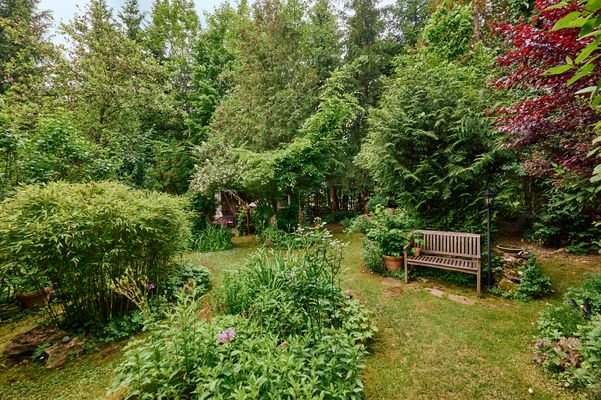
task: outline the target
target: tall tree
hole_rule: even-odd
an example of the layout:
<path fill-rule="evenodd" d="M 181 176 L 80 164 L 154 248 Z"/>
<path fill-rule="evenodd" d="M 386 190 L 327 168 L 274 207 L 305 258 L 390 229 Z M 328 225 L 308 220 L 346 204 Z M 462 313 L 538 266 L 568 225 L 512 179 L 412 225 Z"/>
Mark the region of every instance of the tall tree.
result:
<path fill-rule="evenodd" d="M 553 67 L 562 67 L 567 59 L 576 59 L 579 51 L 586 47 L 588 40 L 579 40 L 579 29 L 553 31 L 552 27 L 561 18 L 579 8 L 575 2 L 560 8 L 547 9 L 558 2 L 553 0 L 538 0 L 536 4 L 536 18 L 531 22 L 521 22 L 517 24 L 499 24 L 496 29 L 504 40 L 505 52 L 497 59 L 505 74 L 495 83 L 498 88 L 509 90 L 516 94 L 528 93 L 509 107 L 500 108 L 498 122 L 501 130 L 506 133 L 509 145 L 521 152 L 526 172 L 536 176 L 551 176 L 555 172 L 553 167 L 558 166 L 567 171 L 589 176 L 595 160 L 585 156 L 592 148 L 592 141 L 595 135 L 592 125 L 600 119 L 584 98 L 576 95 L 579 90 L 595 84 L 599 76 L 598 72 L 587 76 L 572 85 L 567 85 L 571 78 L 571 74 L 547 75 L 546 71 Z"/>
<path fill-rule="evenodd" d="M 39 0 L 8 0 L 0 2 L 0 95 L 5 94 L 10 88 L 21 101 L 28 102 L 46 92 L 48 75 L 49 70 L 58 57 L 55 46 L 46 38 L 51 20 L 51 14 L 47 11 L 42 11 L 38 9 Z"/>
<path fill-rule="evenodd" d="M 496 144 L 497 136 L 484 115 L 491 92 L 486 95 L 487 73 L 487 64 L 464 66 L 449 62 L 428 50 L 398 58 L 396 72 L 388 82 L 380 104 L 371 114 L 369 134 L 358 159 L 368 170 L 382 192 L 423 220 L 424 226 L 442 229 L 480 231 L 482 219 L 481 193 L 488 185 L 494 185 L 501 177 L 499 170 L 502 159 L 502 148 Z"/>
<path fill-rule="evenodd" d="M 309 11 L 309 17 L 310 21 L 307 34 L 308 48 L 311 52 L 310 57 L 310 61 L 312 66 L 317 69 L 318 77 L 320 85 L 324 83 L 330 76 L 333 70 L 340 66 L 342 59 L 342 48 L 340 27 L 336 16 L 333 11 L 330 0 L 317 0 Z"/>
<path fill-rule="evenodd" d="M 128 38 L 135 41 L 141 41 L 143 29 L 142 24 L 146 14 L 140 10 L 139 4 L 139 0 L 127 0 L 123 6 L 121 11 L 118 15 Z"/>
<path fill-rule="evenodd" d="M 312 47 L 320 35 L 327 31 L 335 33 L 327 18 L 318 20 L 307 18 L 310 14 L 304 3 L 296 0 L 263 0 L 253 3 L 251 20 L 241 33 L 233 83 L 234 87 L 229 96 L 220 104 L 215 113 L 207 143 L 202 146 L 199 167 L 215 185 L 197 185 L 205 188 L 226 187 L 243 190 L 251 195 L 270 201 L 277 199 L 279 195 L 298 189 L 296 170 L 302 166 L 302 154 L 306 154 L 304 123 L 315 111 L 319 103 L 320 76 L 328 76 L 328 70 L 320 70 L 315 60 L 320 57 L 332 60 L 334 51 L 327 47 L 327 43 L 336 43 L 331 38 L 316 49 Z M 290 164 L 291 157 L 295 159 L 294 163 Z"/>
<path fill-rule="evenodd" d="M 189 97 L 192 91 L 192 79 L 193 75 L 192 68 L 194 56 L 194 48 L 200 29 L 200 21 L 194 7 L 194 2 L 190 0 L 155 0 L 150 16 L 150 22 L 145 31 L 145 45 L 153 53 L 157 60 L 166 67 L 169 73 L 169 80 L 173 89 L 178 108 L 184 115 L 179 125 L 170 127 L 179 139 L 189 137 L 189 132 L 184 123 L 191 110 Z"/>
<path fill-rule="evenodd" d="M 245 3 L 241 3 L 237 10 L 227 3 L 218 7 L 213 13 L 205 13 L 206 27 L 200 34 L 194 50 L 194 61 L 192 65 L 192 90 L 189 98 L 192 109 L 189 120 L 194 136 L 194 141 L 198 142 L 206 138 L 206 131 L 212 119 L 216 108 L 226 95 L 230 94 L 234 85 L 235 64 L 238 57 L 242 32 L 249 20 L 249 9 Z"/>
<path fill-rule="evenodd" d="M 401 46 L 414 46 L 417 42 L 421 35 L 422 30 L 429 17 L 429 0 L 397 0 L 394 4 L 386 8 L 387 23 L 388 29 L 396 42 Z"/>
<path fill-rule="evenodd" d="M 70 42 L 67 48 L 68 56 L 58 72 L 62 93 L 62 99 L 67 109 L 71 111 L 79 129 L 96 142 L 106 145 L 119 141 L 125 144 L 134 135 L 140 132 L 144 117 L 149 114 L 169 112 L 169 100 L 165 94 L 169 87 L 167 83 L 165 70 L 135 42 L 127 37 L 119 28 L 105 0 L 92 0 L 81 15 L 76 15 L 70 23 L 62 25 L 62 29 Z"/>

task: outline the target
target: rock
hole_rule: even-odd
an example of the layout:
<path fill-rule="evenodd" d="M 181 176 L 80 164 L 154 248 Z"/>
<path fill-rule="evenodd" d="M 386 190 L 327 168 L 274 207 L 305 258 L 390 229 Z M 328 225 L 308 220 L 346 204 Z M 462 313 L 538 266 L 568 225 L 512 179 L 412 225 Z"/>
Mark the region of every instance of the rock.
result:
<path fill-rule="evenodd" d="M 444 293 L 443 291 L 437 288 L 427 288 L 426 291 L 435 296 L 441 298 L 443 297 Z"/>
<path fill-rule="evenodd" d="M 504 278 L 499 281 L 498 286 L 502 291 L 511 292 L 511 291 L 515 291 L 517 288 L 517 283 L 514 282 L 504 277 Z"/>
<path fill-rule="evenodd" d="M 417 280 L 418 281 L 423 283 L 427 283 L 428 281 L 428 279 L 422 277 L 418 277 Z"/>
<path fill-rule="evenodd" d="M 384 291 L 384 296 L 391 298 L 400 297 L 398 296 L 402 295 L 403 291 L 401 286 L 393 286 L 386 288 Z"/>
<path fill-rule="evenodd" d="M 453 294 L 449 294 L 448 296 L 449 300 L 462 304 L 471 305 L 475 304 L 475 301 L 471 299 L 466 298 L 466 297 Z"/>
<path fill-rule="evenodd" d="M 501 272 L 503 272 L 503 277 L 512 282 L 517 284 L 521 283 L 522 278 L 521 277 L 521 271 L 516 268 L 508 268 L 510 269 L 505 269 Z"/>
<path fill-rule="evenodd" d="M 387 286 L 398 287 L 402 286 L 402 282 L 397 279 L 390 277 L 386 277 L 382 279 L 381 283 Z"/>
<path fill-rule="evenodd" d="M 46 350 L 47 357 L 46 368 L 53 369 L 64 365 L 70 356 L 79 356 L 84 350 L 84 342 L 77 338 L 74 338 L 66 342 L 62 341 L 53 345 Z"/>
<path fill-rule="evenodd" d="M 62 342 L 65 343 L 69 342 L 72 339 L 68 336 L 64 336 L 62 339 Z"/>
<path fill-rule="evenodd" d="M 19 362 L 25 359 L 29 359 L 34 352 L 39 346 L 57 341 L 66 336 L 66 332 L 57 327 L 47 326 L 40 326 L 15 336 L 6 346 L 3 353 L 8 359 L 14 362 Z"/>

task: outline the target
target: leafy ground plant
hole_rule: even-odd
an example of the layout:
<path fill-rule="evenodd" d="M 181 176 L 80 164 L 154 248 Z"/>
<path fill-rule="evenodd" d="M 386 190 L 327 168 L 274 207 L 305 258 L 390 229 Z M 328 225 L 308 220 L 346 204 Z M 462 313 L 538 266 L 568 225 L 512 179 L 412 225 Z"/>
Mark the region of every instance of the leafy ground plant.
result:
<path fill-rule="evenodd" d="M 207 322 L 199 320 L 196 314 L 199 304 L 191 297 L 180 291 L 178 304 L 162 320 L 149 323 L 147 336 L 129 345 L 125 362 L 120 366 L 116 388 L 127 388 L 127 398 L 198 398 L 231 399 L 265 398 L 280 399 L 359 399 L 363 397 L 363 385 L 359 376 L 365 351 L 365 342 L 376 333 L 370 315 L 360 303 L 342 294 L 338 280 L 342 257 L 342 247 L 326 231 L 317 228 L 297 231 L 296 240 L 302 251 L 279 253 L 261 250 L 253 256 L 245 268 L 225 279 L 217 299 L 220 310 L 230 314 L 218 316 Z"/>
<path fill-rule="evenodd" d="M 195 233 L 191 241 L 191 248 L 196 251 L 205 252 L 227 250 L 233 248 L 232 235 L 229 229 L 223 228 L 221 226 L 213 225 L 208 225 L 205 229 Z"/>
<path fill-rule="evenodd" d="M 598 391 L 601 382 L 601 276 L 597 276 L 580 287 L 571 289 L 566 293 L 564 303 L 545 310 L 541 315 L 538 322 L 538 335 L 533 347 L 533 360 L 540 365 L 564 386 L 586 387 L 593 391 Z"/>
<path fill-rule="evenodd" d="M 364 346 L 356 343 L 352 336 L 340 330 L 327 330 L 318 338 L 310 336 L 291 336 L 283 339 L 252 321 L 239 316 L 220 316 L 209 322 L 198 320 L 196 316 L 197 304 L 183 297 L 166 320 L 150 327 L 148 336 L 130 343 L 126 352 L 125 360 L 119 368 L 116 386 L 128 388 L 126 398 L 145 399 L 167 398 L 224 399 L 302 399 L 316 398 L 329 399 L 361 399 L 363 389 L 359 374 L 362 368 L 361 360 L 365 354 Z"/>

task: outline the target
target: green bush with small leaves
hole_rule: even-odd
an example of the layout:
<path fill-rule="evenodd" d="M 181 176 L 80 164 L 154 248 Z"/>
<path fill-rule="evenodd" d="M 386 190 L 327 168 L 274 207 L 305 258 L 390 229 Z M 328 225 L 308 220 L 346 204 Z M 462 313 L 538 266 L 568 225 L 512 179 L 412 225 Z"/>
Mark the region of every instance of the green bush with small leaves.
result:
<path fill-rule="evenodd" d="M 129 273 L 137 278 L 139 287 L 151 283 L 160 291 L 164 290 L 172 266 L 172 258 L 188 244 L 190 232 L 186 201 L 181 198 L 159 193 L 132 189 L 122 184 L 110 182 L 79 184 L 56 182 L 44 186 L 34 185 L 24 187 L 3 202 L 0 211 L 0 263 L 3 274 L 23 273 L 50 281 L 54 290 L 54 297 L 62 306 L 64 319 L 69 323 L 92 329 L 97 328 L 115 317 L 128 312 L 133 308 L 131 302 L 113 290 L 114 282 Z"/>

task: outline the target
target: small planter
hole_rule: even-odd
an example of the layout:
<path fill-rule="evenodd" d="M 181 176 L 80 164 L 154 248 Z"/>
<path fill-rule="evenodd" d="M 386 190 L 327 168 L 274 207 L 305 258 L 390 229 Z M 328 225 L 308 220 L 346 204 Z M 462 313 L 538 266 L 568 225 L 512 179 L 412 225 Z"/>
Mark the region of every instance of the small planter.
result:
<path fill-rule="evenodd" d="M 414 250 L 414 255 L 415 257 L 419 257 L 421 254 L 421 249 L 422 248 L 416 247 L 412 250 Z"/>
<path fill-rule="evenodd" d="M 25 309 L 29 309 L 33 308 L 37 306 L 47 306 L 52 292 L 52 287 L 48 287 L 36 291 L 17 293 L 15 296 L 19 301 Z"/>
<path fill-rule="evenodd" d="M 386 270 L 391 271 L 395 271 L 400 270 L 403 266 L 403 256 L 388 256 L 384 255 L 383 257 Z"/>

